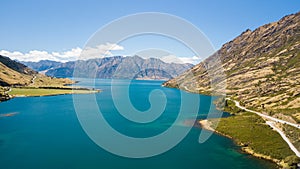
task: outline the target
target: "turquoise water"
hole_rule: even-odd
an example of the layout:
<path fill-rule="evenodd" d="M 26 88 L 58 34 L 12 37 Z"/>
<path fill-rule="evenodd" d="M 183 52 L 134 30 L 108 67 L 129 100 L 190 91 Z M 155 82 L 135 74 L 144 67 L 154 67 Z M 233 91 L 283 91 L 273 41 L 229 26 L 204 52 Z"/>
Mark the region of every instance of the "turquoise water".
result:
<path fill-rule="evenodd" d="M 236 145 L 230 139 L 214 134 L 205 143 L 199 144 L 198 138 L 202 128 L 194 126 L 187 136 L 176 146 L 172 149 L 160 155 L 148 158 L 136 159 L 126 158 L 114 155 L 104 150 L 91 141 L 81 127 L 76 115 L 73 105 L 72 95 L 62 95 L 59 96 L 16 98 L 9 101 L 0 103 L 0 113 L 11 113 L 16 112 L 15 116 L 0 118 L 0 169 L 63 169 L 67 168 L 78 169 L 116 169 L 120 168 L 125 169 L 151 169 L 155 168 L 178 169 L 188 168 L 191 169 L 207 168 L 226 169 L 268 169 L 276 167 L 269 162 L 255 158 L 249 155 L 241 153 Z M 110 80 L 96 80 L 96 87 L 104 90 L 100 93 L 96 94 L 98 105 L 105 118 L 114 129 L 121 133 L 134 137 L 148 137 L 156 135 L 168 129 L 173 123 L 178 113 L 180 106 L 180 90 L 161 87 L 161 81 L 133 81 L 130 90 L 130 98 L 132 98 L 133 105 L 139 110 L 147 110 L 150 105 L 148 99 L 149 92 L 154 89 L 161 89 L 168 96 L 168 100 L 166 110 L 158 119 L 151 123 L 143 125 L 136 124 L 129 121 L 122 117 L 118 112 L 113 103 L 110 91 Z M 205 118 L 209 108 L 209 104 L 212 98 L 208 96 L 200 96 L 200 107 L 197 118 Z M 92 81 L 84 80 L 78 84 L 84 86 L 92 86 Z M 183 122 L 177 127 L 185 127 L 190 124 Z M 187 121 L 192 117 L 186 116 Z M 119 85 L 123 85 L 121 79 Z M 118 99 L 124 99 L 120 95 Z M 88 99 L 81 102 L 88 102 Z"/>

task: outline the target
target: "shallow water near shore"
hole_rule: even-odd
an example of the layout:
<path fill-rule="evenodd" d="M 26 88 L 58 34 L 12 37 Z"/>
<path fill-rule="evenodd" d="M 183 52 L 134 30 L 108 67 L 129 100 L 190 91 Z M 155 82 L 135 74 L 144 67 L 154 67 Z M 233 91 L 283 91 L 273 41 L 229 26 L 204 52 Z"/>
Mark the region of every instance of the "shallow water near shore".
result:
<path fill-rule="evenodd" d="M 148 158 L 136 159 L 126 158 L 114 155 L 104 150 L 95 144 L 86 134 L 83 130 L 78 120 L 73 104 L 72 95 L 61 95 L 57 96 L 15 98 L 6 102 L 0 103 L 0 114 L 17 113 L 13 116 L 4 116 L 0 118 L 0 168 L 7 169 L 56 169 L 60 168 L 87 169 L 97 169 L 101 168 L 108 169 L 126 168 L 131 169 L 137 168 L 150 169 L 156 168 L 177 169 L 189 168 L 190 169 L 208 168 L 237 169 L 272 169 L 276 167 L 273 163 L 253 157 L 247 154 L 241 153 L 240 148 L 234 144 L 232 140 L 216 134 L 214 134 L 205 142 L 201 144 L 198 141 L 201 130 L 198 126 L 193 127 L 187 136 L 176 146 L 172 149 L 160 155 Z M 191 117 L 186 116 L 186 120 L 179 124 L 173 124 L 180 108 L 180 91 L 176 89 L 165 88 L 161 86 L 162 81 L 132 81 L 130 88 L 130 96 L 133 105 L 139 110 L 143 111 L 148 109 L 150 105 L 148 99 L 149 93 L 154 89 L 162 90 L 168 96 L 168 100 L 165 111 L 156 121 L 143 125 L 135 124 L 122 117 L 118 112 L 113 102 L 110 89 L 110 80 L 96 80 L 96 85 L 93 86 L 93 81 L 88 79 L 81 79 L 81 83 L 76 84 L 85 87 L 92 87 L 102 89 L 102 92 L 96 94 L 97 101 L 103 115 L 112 127 L 119 132 L 132 137 L 149 137 L 154 136 L 166 130 L 172 125 L 178 125 L 178 127 L 187 127 L 192 124 L 188 122 Z M 211 96 L 200 96 L 200 106 L 197 118 L 205 118 L 210 108 Z M 119 85 L 122 86 L 126 80 L 119 80 Z M 119 96 L 118 99 L 124 99 L 125 97 Z M 212 106 L 212 110 L 216 109 Z"/>

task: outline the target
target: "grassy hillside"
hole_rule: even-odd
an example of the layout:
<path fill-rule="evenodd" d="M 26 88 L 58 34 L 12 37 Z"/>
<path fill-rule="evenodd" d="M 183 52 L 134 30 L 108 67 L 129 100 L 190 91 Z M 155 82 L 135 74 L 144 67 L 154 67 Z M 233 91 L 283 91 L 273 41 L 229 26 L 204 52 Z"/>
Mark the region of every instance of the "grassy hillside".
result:
<path fill-rule="evenodd" d="M 32 75 L 23 74 L 7 67 L 7 66 L 0 62 L 0 85 L 2 86 L 19 85 L 26 85 L 30 84 L 30 82 L 33 77 Z"/>
<path fill-rule="evenodd" d="M 221 89 L 226 86 L 225 93 L 230 97 L 241 102 L 246 107 L 253 109 L 293 122 L 299 122 L 300 120 L 300 34 L 300 12 L 283 18 L 279 21 L 261 26 L 253 31 L 247 30 L 231 41 L 225 44 L 213 55 L 180 76 L 164 83 L 165 86 L 171 87 L 175 87 L 192 92 L 208 94 L 215 89 Z M 220 64 L 216 65 L 216 58 L 220 58 Z M 220 70 L 224 70 L 224 76 L 220 76 Z M 195 76 L 187 76 L 192 73 Z M 215 82 L 212 86 L 211 80 Z"/>

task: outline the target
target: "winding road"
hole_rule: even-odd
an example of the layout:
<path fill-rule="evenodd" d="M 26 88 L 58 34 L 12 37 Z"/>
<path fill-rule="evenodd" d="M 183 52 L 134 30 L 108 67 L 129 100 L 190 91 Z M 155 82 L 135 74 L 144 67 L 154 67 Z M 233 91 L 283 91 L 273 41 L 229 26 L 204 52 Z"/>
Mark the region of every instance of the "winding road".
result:
<path fill-rule="evenodd" d="M 297 149 L 290 141 L 282 131 L 277 127 L 276 126 L 274 121 L 266 121 L 267 124 L 280 134 L 282 138 L 286 141 L 290 148 L 296 155 L 296 156 L 300 157 L 300 153 Z"/>
<path fill-rule="evenodd" d="M 289 125 L 297 128 L 300 129 L 300 124 L 293 123 L 286 121 L 276 118 L 273 117 L 268 115 L 263 114 L 259 112 L 248 109 L 242 106 L 241 106 L 239 102 L 228 98 L 225 99 L 230 100 L 236 103 L 234 104 L 239 108 L 249 112 L 254 113 L 262 117 L 266 118 L 270 120 L 284 124 L 288 124 Z"/>
<path fill-rule="evenodd" d="M 259 112 L 248 109 L 243 106 L 241 106 L 239 102 L 235 100 L 229 99 L 231 98 L 226 98 L 226 100 L 230 100 L 234 102 L 237 107 L 241 109 L 249 112 L 254 113 L 264 118 L 271 120 L 272 121 L 266 121 L 266 125 L 267 124 L 280 134 L 282 138 L 286 141 L 290 148 L 296 155 L 296 156 L 300 157 L 300 153 L 295 147 L 281 130 L 277 127 L 276 128 L 275 122 L 281 123 L 283 124 L 287 124 L 289 125 L 297 128 L 300 129 L 300 125 L 298 124 L 293 123 L 279 119 L 272 117 L 268 115 L 263 114 Z"/>
<path fill-rule="evenodd" d="M 36 77 L 36 75 L 34 75 L 31 81 L 31 85 L 34 85 Z"/>

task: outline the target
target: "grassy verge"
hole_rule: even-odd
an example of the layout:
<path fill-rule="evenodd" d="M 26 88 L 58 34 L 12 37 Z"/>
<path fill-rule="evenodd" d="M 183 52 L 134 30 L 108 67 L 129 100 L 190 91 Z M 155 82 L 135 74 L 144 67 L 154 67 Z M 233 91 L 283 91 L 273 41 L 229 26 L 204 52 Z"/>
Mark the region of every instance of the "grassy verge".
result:
<path fill-rule="evenodd" d="M 282 127 L 283 130 L 286 135 L 293 144 L 299 151 L 300 149 L 300 130 L 298 128 L 285 124 L 283 124 Z"/>
<path fill-rule="evenodd" d="M 271 115 L 278 114 L 281 114 L 279 113 L 292 117 L 293 120 L 295 120 L 295 122 L 300 123 L 300 108 L 295 108 L 291 109 L 290 108 L 286 109 L 280 109 L 270 110 L 267 112 Z"/>
<path fill-rule="evenodd" d="M 21 96 L 47 96 L 54 95 L 71 94 L 83 94 L 99 92 L 97 90 L 79 89 L 74 90 L 71 88 L 64 88 L 58 89 L 60 88 L 54 89 L 53 89 L 35 88 L 12 88 L 11 92 L 9 92 L 9 94 L 16 97 Z"/>
<path fill-rule="evenodd" d="M 225 118 L 221 118 L 217 127 L 216 131 L 221 134 L 229 137 L 233 139 L 237 144 L 241 145 L 243 150 L 255 156 L 266 159 L 271 160 L 287 168 L 294 168 L 299 160 L 290 149 L 286 142 L 284 141 L 278 133 L 270 128 L 261 117 L 255 114 L 248 112 L 239 113 L 229 117 Z M 214 125 L 214 119 L 211 119 L 212 125 Z"/>

